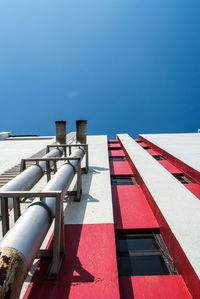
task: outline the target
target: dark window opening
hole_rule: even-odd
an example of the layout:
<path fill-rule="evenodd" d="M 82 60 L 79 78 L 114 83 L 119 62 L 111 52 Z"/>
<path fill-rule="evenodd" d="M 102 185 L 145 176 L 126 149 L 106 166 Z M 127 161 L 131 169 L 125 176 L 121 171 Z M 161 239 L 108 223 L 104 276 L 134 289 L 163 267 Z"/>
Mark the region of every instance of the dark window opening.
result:
<path fill-rule="evenodd" d="M 143 141 L 141 140 L 136 140 L 137 143 L 141 143 Z"/>
<path fill-rule="evenodd" d="M 113 141 L 108 141 L 108 144 L 120 143 L 119 142 L 118 140 L 111 140 Z"/>
<path fill-rule="evenodd" d="M 143 149 L 152 149 L 148 146 L 143 146 Z"/>
<path fill-rule="evenodd" d="M 157 160 L 166 160 L 163 156 L 159 155 L 154 156 L 152 157 L 155 158 Z"/>
<path fill-rule="evenodd" d="M 166 247 L 160 235 L 151 233 L 153 234 L 130 234 L 122 235 L 120 234 L 116 236 L 117 245 L 118 271 L 120 276 L 134 276 L 157 275 L 166 275 L 173 274 L 177 273 L 172 260 L 170 257 Z"/>
<path fill-rule="evenodd" d="M 136 185 L 137 183 L 134 177 L 132 176 L 126 176 L 122 175 L 124 176 L 111 176 L 111 184 L 114 185 Z"/>
<path fill-rule="evenodd" d="M 184 174 L 173 174 L 175 178 L 176 178 L 183 184 L 190 184 L 195 183 L 195 181 L 188 177 Z"/>
<path fill-rule="evenodd" d="M 126 158 L 124 157 L 118 156 L 120 157 L 109 157 L 109 161 L 126 161 Z"/>

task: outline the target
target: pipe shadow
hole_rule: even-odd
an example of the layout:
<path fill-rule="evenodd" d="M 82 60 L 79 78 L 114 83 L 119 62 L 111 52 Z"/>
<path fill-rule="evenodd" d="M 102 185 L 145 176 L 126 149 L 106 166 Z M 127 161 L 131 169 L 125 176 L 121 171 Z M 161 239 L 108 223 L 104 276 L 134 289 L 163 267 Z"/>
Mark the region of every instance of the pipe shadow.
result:
<path fill-rule="evenodd" d="M 67 204 L 64 210 L 65 226 L 64 224 L 65 246 L 65 254 L 57 281 L 47 281 L 47 274 L 51 259 L 47 258 L 42 258 L 39 263 L 35 272 L 32 279 L 32 285 L 31 289 L 27 298 L 34 298 L 36 290 L 42 285 L 46 287 L 54 285 L 55 287 L 59 285 L 65 287 L 65 299 L 69 298 L 71 288 L 78 285 L 88 283 L 92 283 L 99 280 L 95 276 L 86 269 L 84 267 L 78 255 L 83 226 L 87 205 L 91 203 L 98 203 L 99 199 L 94 197 L 90 194 L 91 184 L 93 179 L 95 175 L 100 175 L 102 171 L 108 171 L 109 168 L 98 167 L 90 166 L 87 174 L 83 174 L 82 177 L 83 194 L 80 202 L 75 202 L 71 200 L 72 199 L 67 200 Z M 87 238 L 87 232 L 88 231 L 84 231 L 84 238 Z M 52 248 L 52 243 L 51 241 L 49 248 Z M 87 251 L 85 254 L 85 259 L 87 259 Z M 74 186 L 73 190 L 76 190 L 76 186 Z M 90 238 L 89 234 L 88 238 Z"/>

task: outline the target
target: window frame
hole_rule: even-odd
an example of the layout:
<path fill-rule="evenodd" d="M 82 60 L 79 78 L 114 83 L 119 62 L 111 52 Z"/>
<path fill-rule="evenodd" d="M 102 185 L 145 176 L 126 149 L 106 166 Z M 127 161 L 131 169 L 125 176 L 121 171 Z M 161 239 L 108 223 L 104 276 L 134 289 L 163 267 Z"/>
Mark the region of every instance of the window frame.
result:
<path fill-rule="evenodd" d="M 166 160 L 166 158 L 161 155 L 154 155 L 152 156 L 155 160 L 160 161 Z"/>
<path fill-rule="evenodd" d="M 125 156 L 110 156 L 109 158 L 109 162 L 122 162 L 127 161 L 127 160 Z M 113 159 L 120 159 L 118 160 L 111 160 Z"/>
<path fill-rule="evenodd" d="M 195 184 L 196 182 L 191 178 L 185 174 L 183 173 L 176 173 L 172 175 L 181 183 L 185 185 L 186 184 Z"/>
<path fill-rule="evenodd" d="M 161 263 L 163 262 L 168 272 L 168 274 L 146 274 L 146 276 L 167 275 L 174 275 L 178 273 L 172 260 L 169 259 L 169 254 L 166 246 L 160 234 L 151 232 L 153 233 L 125 233 L 127 234 L 120 233 L 116 234 L 116 250 L 117 254 L 118 272 L 120 272 L 119 265 L 120 255 L 121 257 L 128 256 L 126 257 L 139 256 L 156 256 L 161 257 Z M 149 237 L 153 239 L 155 243 L 158 248 L 157 249 L 149 250 L 134 250 L 120 251 L 120 247 L 119 243 L 120 237 L 124 237 L 127 236 L 130 238 L 139 238 L 143 239 L 145 238 L 149 238 Z M 126 275 L 127 276 L 145 276 L 145 274 L 143 275 L 136 274 L 134 275 Z M 174 268 L 174 271 L 171 269 Z M 120 275 L 120 276 L 124 276 L 124 275 Z"/>
<path fill-rule="evenodd" d="M 111 184 L 113 186 L 121 186 L 119 185 L 123 186 L 134 185 L 138 185 L 138 184 L 136 180 L 134 175 L 111 175 Z M 119 179 L 125 179 L 123 180 L 127 179 L 131 179 L 131 182 L 133 183 L 127 184 L 113 184 L 113 181 L 112 180 L 114 179 L 118 180 L 117 179 L 121 180 Z"/>

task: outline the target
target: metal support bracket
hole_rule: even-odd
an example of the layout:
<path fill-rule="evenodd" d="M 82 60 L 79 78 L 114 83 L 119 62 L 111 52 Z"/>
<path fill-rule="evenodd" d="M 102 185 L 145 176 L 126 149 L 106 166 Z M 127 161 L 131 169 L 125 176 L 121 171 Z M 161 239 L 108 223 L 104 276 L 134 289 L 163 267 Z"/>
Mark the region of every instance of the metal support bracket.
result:
<path fill-rule="evenodd" d="M 69 196 L 73 196 L 75 201 L 80 201 L 82 193 L 82 180 L 81 176 L 83 169 L 81 169 L 81 162 L 80 158 L 72 157 L 55 157 L 53 158 L 33 158 L 23 159 L 21 162 L 21 167 L 22 171 L 26 169 L 26 163 L 27 161 L 31 161 L 35 162 L 44 161 L 46 162 L 47 176 L 47 183 L 51 178 L 51 169 L 50 171 L 51 163 L 53 163 L 55 168 L 55 164 L 56 166 L 57 169 L 57 161 L 65 161 L 73 167 L 75 173 L 77 173 L 77 190 L 75 191 L 68 191 L 66 194 Z M 77 171 L 74 167 L 70 162 L 70 161 L 74 161 L 72 160 L 78 160 L 78 164 Z"/>
<path fill-rule="evenodd" d="M 71 155 L 72 151 L 73 146 L 74 147 L 83 149 L 81 148 L 83 148 L 85 152 L 85 167 L 81 169 L 86 173 L 88 173 L 89 163 L 89 157 L 88 148 L 88 144 L 68 144 L 70 145 L 64 144 L 59 144 L 59 146 L 57 145 L 47 145 L 46 152 L 47 154 L 50 150 L 50 148 L 56 148 L 63 147 L 64 149 L 64 153 L 66 158 L 67 156 L 67 150 L 66 150 L 68 147 L 69 151 L 69 155 Z"/>
<path fill-rule="evenodd" d="M 53 250 L 49 249 L 40 249 L 37 255 L 37 258 L 46 257 L 52 257 L 52 259 L 47 276 L 48 280 L 55 280 L 57 279 L 62 262 L 65 253 L 64 236 L 64 225 L 63 204 L 63 200 L 66 193 L 66 189 L 62 191 L 51 191 L 43 192 L 21 191 L 16 192 L 14 191 L 10 191 L 0 192 L 0 196 L 2 204 L 2 207 L 6 209 L 6 203 L 7 203 L 6 199 L 11 198 L 15 199 L 15 202 L 20 202 L 20 198 L 40 197 L 40 199 L 44 197 L 56 197 L 56 203 L 55 222 L 54 229 L 53 246 Z M 19 217 L 18 205 L 17 203 L 14 207 L 16 215 L 16 219 L 20 218 Z M 5 234 L 9 228 L 7 222 L 5 222 L 4 229 L 3 233 Z"/>

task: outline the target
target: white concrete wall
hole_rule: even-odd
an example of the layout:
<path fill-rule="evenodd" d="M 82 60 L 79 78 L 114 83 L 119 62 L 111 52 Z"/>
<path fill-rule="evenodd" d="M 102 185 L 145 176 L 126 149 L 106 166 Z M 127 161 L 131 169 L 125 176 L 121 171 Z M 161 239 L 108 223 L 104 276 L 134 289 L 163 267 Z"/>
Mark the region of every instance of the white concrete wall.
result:
<path fill-rule="evenodd" d="M 200 171 L 200 134 L 198 133 L 189 133 L 185 134 L 143 134 L 139 135 L 166 151 L 172 155 L 198 171 Z"/>
<path fill-rule="evenodd" d="M 192 193 L 162 166 L 127 134 L 119 134 L 118 136 L 126 150 L 130 158 L 140 174 L 144 182 L 159 208 L 161 212 L 175 236 L 197 274 L 200 278 L 200 229 L 200 200 L 195 197 Z"/>
<path fill-rule="evenodd" d="M 89 174 L 82 174 L 82 184 L 83 194 L 80 202 L 69 201 L 66 206 L 64 214 L 65 216 L 65 224 L 72 224 L 113 223 L 113 218 L 112 199 L 111 190 L 110 175 L 109 164 L 108 151 L 107 136 L 103 135 L 104 136 L 87 136 L 87 141 L 89 149 Z"/>
<path fill-rule="evenodd" d="M 18 138 L 10 140 L 1 140 L 0 143 L 0 174 L 4 172 L 14 166 L 20 163 L 22 158 L 28 158 L 39 151 L 43 149 L 49 144 L 55 143 L 55 139 L 52 135 L 48 137 L 52 139 L 44 139 L 46 140 L 39 139 L 43 137 L 41 135 L 41 137 L 37 139 L 33 137 L 33 140 L 29 136 L 28 141 L 26 138 L 18 140 Z M 67 135 L 67 139 L 69 139 L 76 135 L 72 132 Z M 47 138 L 46 135 L 45 138 Z"/>

